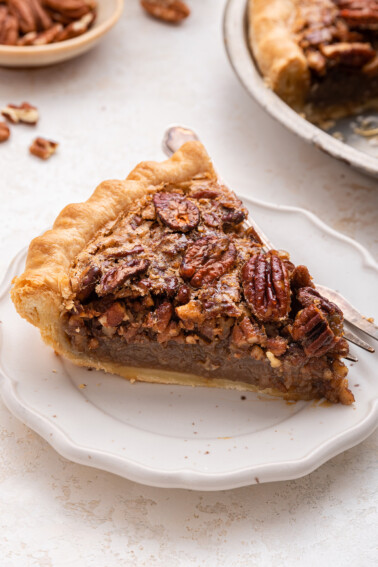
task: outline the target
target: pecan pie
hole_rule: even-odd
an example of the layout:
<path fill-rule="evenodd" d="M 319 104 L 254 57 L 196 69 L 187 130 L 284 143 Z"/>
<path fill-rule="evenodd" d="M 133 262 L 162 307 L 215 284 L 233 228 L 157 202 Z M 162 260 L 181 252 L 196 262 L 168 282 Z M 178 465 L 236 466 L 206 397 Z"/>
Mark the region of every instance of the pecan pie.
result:
<path fill-rule="evenodd" d="M 292 399 L 326 398 L 331 401 L 351 404 L 354 399 L 347 386 L 347 369 L 341 360 L 349 351 L 343 335 L 343 315 L 339 308 L 318 294 L 306 266 L 294 266 L 285 251 L 265 250 L 254 230 L 245 226 L 247 211 L 239 199 L 219 181 L 203 146 L 198 142 L 188 142 L 170 159 L 162 163 L 146 162 L 139 164 L 124 181 L 108 181 L 101 184 L 86 202 L 67 206 L 57 218 L 52 229 L 31 242 L 25 272 L 13 282 L 12 298 L 20 314 L 41 330 L 42 338 L 59 353 L 80 365 L 101 369 L 134 380 L 176 384 L 211 386 L 259 391 Z"/>
<path fill-rule="evenodd" d="M 329 118 L 337 118 L 370 107 L 376 107 L 378 98 L 378 0 L 249 0 L 249 37 L 254 56 L 267 83 L 277 94 L 297 110 L 304 111 L 308 118 L 316 121 Z"/>

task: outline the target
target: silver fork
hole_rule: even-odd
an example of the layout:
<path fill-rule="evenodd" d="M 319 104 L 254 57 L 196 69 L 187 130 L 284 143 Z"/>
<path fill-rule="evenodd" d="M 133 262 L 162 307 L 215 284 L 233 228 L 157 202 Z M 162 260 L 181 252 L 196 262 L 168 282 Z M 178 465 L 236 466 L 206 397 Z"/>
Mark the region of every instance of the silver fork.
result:
<path fill-rule="evenodd" d="M 353 332 L 352 328 L 356 329 L 378 341 L 378 327 L 368 320 L 339 293 L 323 285 L 316 284 L 316 289 L 325 297 L 339 306 L 343 312 L 346 325 L 344 328 L 344 336 L 348 341 L 369 352 L 374 353 L 375 349 Z M 171 156 L 176 151 L 187 141 L 200 140 L 195 132 L 189 128 L 177 125 L 173 125 L 166 130 L 163 138 L 162 147 L 167 156 Z M 264 247 L 268 250 L 276 249 L 258 225 L 253 221 L 245 221 L 246 226 L 253 227 L 260 239 Z M 357 362 L 358 360 L 352 353 L 345 358 Z"/>

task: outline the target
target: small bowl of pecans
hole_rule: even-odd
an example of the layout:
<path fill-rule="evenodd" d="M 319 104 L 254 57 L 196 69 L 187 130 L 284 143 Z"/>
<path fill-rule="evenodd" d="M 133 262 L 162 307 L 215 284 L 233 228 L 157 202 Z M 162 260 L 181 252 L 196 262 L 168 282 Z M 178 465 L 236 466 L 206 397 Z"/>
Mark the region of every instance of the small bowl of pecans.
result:
<path fill-rule="evenodd" d="M 119 19 L 123 9 L 124 0 L 0 0 L 0 65 L 11 67 L 36 67 L 54 64 L 78 56 L 92 48 L 115 24 Z"/>

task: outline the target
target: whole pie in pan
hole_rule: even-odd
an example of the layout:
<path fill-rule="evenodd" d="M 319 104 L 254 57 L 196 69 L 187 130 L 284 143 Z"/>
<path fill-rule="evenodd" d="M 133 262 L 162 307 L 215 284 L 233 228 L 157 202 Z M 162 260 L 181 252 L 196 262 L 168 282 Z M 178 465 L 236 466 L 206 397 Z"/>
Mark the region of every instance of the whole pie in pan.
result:
<path fill-rule="evenodd" d="M 316 121 L 329 118 L 337 118 L 369 107 L 376 107 L 378 98 L 378 0 L 249 0 L 249 39 L 256 61 L 269 87 L 294 108 L 305 113 L 309 119 Z"/>
<path fill-rule="evenodd" d="M 265 250 L 254 229 L 245 227 L 247 211 L 237 196 L 219 181 L 204 147 L 198 142 L 189 142 L 168 160 L 161 163 L 143 162 L 132 171 L 125 181 L 105 181 L 86 202 L 68 205 L 57 218 L 52 229 L 31 242 L 25 272 L 14 280 L 12 298 L 19 313 L 40 329 L 43 339 L 58 352 L 78 365 L 102 369 L 132 380 L 198 386 L 212 386 L 264 392 L 290 399 L 308 399 L 324 397 L 333 402 L 351 404 L 354 399 L 347 386 L 347 369 L 341 360 L 349 351 L 343 335 L 343 315 L 339 308 L 318 294 L 306 266 L 293 266 L 286 252 Z"/>

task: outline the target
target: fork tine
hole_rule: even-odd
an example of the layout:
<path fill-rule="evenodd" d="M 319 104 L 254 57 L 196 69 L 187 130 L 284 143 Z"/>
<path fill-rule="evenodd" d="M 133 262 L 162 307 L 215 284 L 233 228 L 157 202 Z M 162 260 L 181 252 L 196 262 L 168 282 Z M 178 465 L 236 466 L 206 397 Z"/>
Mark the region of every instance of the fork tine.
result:
<path fill-rule="evenodd" d="M 354 333 L 348 328 L 344 327 L 344 338 L 356 345 L 374 354 L 375 351 L 376 350 L 367 343 L 361 339 Z"/>
<path fill-rule="evenodd" d="M 350 353 L 346 356 L 345 357 L 346 359 L 351 361 L 354 362 L 358 362 L 358 358 L 354 355 Z"/>

